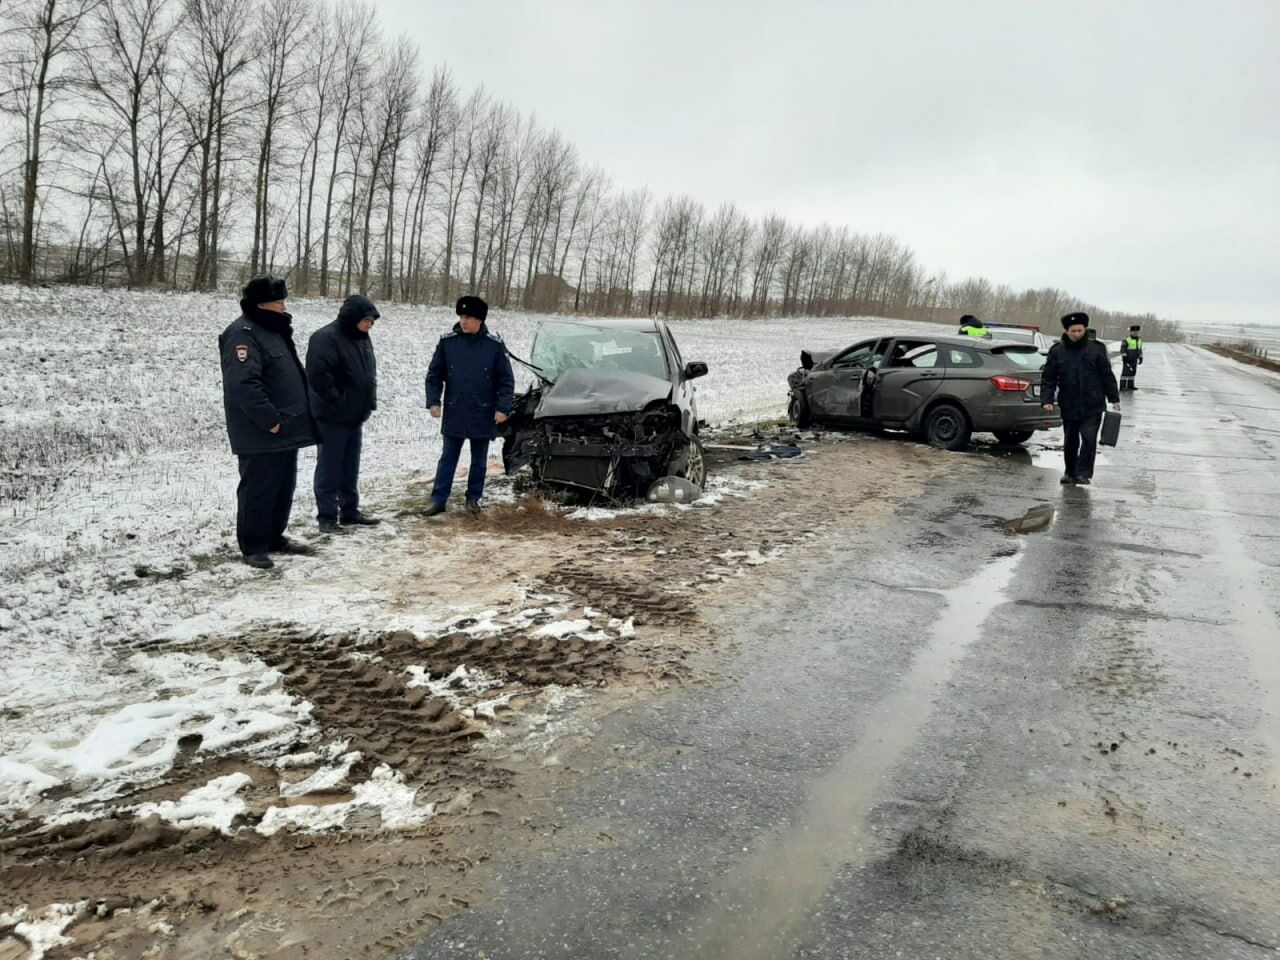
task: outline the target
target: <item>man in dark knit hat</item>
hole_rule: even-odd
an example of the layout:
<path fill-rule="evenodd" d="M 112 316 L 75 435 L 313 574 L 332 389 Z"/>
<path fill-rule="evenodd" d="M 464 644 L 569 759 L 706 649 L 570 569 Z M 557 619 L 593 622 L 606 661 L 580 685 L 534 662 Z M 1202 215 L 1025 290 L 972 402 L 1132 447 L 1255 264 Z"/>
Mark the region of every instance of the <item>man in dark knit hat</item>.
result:
<path fill-rule="evenodd" d="M 1071 313 L 1062 318 L 1064 333 L 1060 341 L 1050 349 L 1042 375 L 1042 401 L 1046 410 L 1052 412 L 1056 400 L 1061 409 L 1063 423 L 1065 472 L 1061 484 L 1091 484 L 1102 416 L 1109 400 L 1119 411 L 1120 399 L 1116 381 L 1105 346 L 1087 336 L 1089 319 L 1086 313 Z"/>
<path fill-rule="evenodd" d="M 318 426 L 320 443 L 314 477 L 318 527 L 323 534 L 341 532 L 339 521 L 344 526 L 376 525 L 379 521 L 359 511 L 358 477 L 362 445 L 362 425 L 377 407 L 377 378 L 375 357 L 370 332 L 380 313 L 370 299 L 361 295 L 350 295 L 344 301 L 335 320 L 314 332 L 309 339 L 306 361 L 311 406 Z"/>
<path fill-rule="evenodd" d="M 1136 390 L 1136 378 L 1137 368 L 1143 361 L 1143 344 L 1140 334 L 1140 325 L 1130 325 L 1128 336 L 1121 342 L 1122 371 L 1119 386 L 1120 391 L 1131 391 Z"/>
<path fill-rule="evenodd" d="M 489 443 L 497 434 L 496 427 L 510 417 L 514 401 L 514 376 L 503 342 L 488 330 L 486 323 L 488 305 L 477 296 L 463 296 L 456 303 L 457 322 L 450 333 L 443 335 L 437 345 L 426 376 L 426 404 L 432 417 L 441 419 L 442 449 L 427 515 L 434 516 L 445 511 L 464 441 L 470 444 L 470 467 L 465 497 L 468 511 L 477 514 L 485 480 Z"/>
<path fill-rule="evenodd" d="M 240 481 L 237 490 L 237 540 L 246 563 L 261 570 L 273 567 L 269 553 L 312 553 L 311 548 L 291 542 L 285 536 L 295 490 L 298 449 L 317 443 L 315 424 L 312 419 L 305 374 L 292 338 L 291 315 L 284 310 L 288 291 L 283 279 L 265 275 L 254 277 L 243 289 L 240 305 L 243 314 L 219 336 L 226 427 L 232 449 L 239 459 Z"/>

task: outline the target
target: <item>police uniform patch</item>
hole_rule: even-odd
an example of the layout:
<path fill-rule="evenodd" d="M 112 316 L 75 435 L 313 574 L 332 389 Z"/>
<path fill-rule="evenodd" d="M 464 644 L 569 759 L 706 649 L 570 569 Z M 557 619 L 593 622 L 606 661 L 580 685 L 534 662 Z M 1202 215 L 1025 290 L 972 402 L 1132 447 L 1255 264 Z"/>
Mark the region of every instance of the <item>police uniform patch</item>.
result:
<path fill-rule="evenodd" d="M 250 349 L 248 344 L 238 344 L 235 348 L 236 357 L 241 362 L 246 362 L 249 357 Z"/>

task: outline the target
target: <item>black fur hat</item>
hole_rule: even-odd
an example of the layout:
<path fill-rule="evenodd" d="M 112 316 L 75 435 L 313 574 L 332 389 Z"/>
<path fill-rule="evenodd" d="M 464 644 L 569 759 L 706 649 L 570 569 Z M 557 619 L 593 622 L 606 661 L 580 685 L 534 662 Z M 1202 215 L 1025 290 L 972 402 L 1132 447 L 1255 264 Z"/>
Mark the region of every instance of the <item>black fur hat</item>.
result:
<path fill-rule="evenodd" d="M 960 324 L 962 327 L 978 323 L 976 316 L 965 314 L 960 320 Z"/>
<path fill-rule="evenodd" d="M 288 295 L 287 285 L 284 279 L 265 274 L 253 277 L 243 288 L 241 302 L 242 308 L 256 307 L 260 304 L 287 299 Z"/>
<path fill-rule="evenodd" d="M 1078 324 L 1084 325 L 1087 329 L 1089 325 L 1089 317 L 1087 313 L 1081 312 L 1074 312 L 1066 315 L 1061 318 L 1061 323 L 1064 330 L 1068 329 L 1072 326 Z"/>
<path fill-rule="evenodd" d="M 1130 332 L 1139 332 L 1141 328 L 1140 325 L 1131 325 L 1129 328 Z"/>
<path fill-rule="evenodd" d="M 469 316 L 484 322 L 487 316 L 488 306 L 484 300 L 476 296 L 466 295 L 458 299 L 456 306 L 456 315 L 461 316 Z"/>

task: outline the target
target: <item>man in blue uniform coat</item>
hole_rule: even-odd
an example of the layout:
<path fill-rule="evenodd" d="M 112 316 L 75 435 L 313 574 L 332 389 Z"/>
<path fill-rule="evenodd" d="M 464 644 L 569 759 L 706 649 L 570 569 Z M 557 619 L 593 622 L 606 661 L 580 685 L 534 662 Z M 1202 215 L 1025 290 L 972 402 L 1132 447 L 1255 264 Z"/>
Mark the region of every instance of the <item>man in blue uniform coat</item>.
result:
<path fill-rule="evenodd" d="M 464 441 L 469 441 L 471 461 L 465 497 L 467 510 L 477 513 L 484 486 L 489 443 L 497 434 L 496 427 L 510 416 L 514 400 L 514 376 L 502 340 L 490 333 L 485 323 L 489 306 L 477 296 L 463 296 L 456 303 L 458 319 L 451 332 L 442 336 L 437 345 L 426 376 L 426 402 L 431 416 L 442 420 L 442 452 L 438 465 L 429 508 L 425 512 L 425 516 L 434 516 L 445 511 Z"/>
<path fill-rule="evenodd" d="M 310 407 L 306 377 L 292 337 L 291 315 L 284 310 L 287 291 L 285 280 L 265 275 L 252 278 L 242 291 L 241 314 L 219 337 L 225 414 L 230 446 L 239 459 L 240 481 L 237 490 L 237 539 L 246 563 L 261 570 L 273 567 L 269 553 L 312 553 L 311 548 L 290 541 L 283 535 L 289 520 L 296 483 L 297 451 L 318 441 Z"/>

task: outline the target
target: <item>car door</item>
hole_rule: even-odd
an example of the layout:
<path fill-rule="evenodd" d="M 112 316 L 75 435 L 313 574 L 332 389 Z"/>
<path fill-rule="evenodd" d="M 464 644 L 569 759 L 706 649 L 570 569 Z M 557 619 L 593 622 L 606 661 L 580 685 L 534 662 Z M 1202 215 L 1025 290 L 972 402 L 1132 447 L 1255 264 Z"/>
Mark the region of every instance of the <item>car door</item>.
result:
<path fill-rule="evenodd" d="M 876 373 L 873 388 L 873 419 L 877 422 L 891 425 L 908 422 L 938 389 L 943 377 L 942 363 L 936 342 L 923 339 L 899 339 L 894 342 Z"/>
<path fill-rule="evenodd" d="M 864 419 L 863 393 L 864 381 L 868 372 L 876 366 L 888 345 L 888 340 L 878 339 L 857 343 L 811 371 L 809 379 L 809 403 L 815 417 L 836 422 L 854 422 Z"/>

